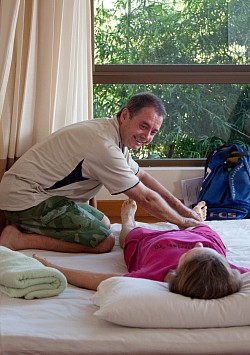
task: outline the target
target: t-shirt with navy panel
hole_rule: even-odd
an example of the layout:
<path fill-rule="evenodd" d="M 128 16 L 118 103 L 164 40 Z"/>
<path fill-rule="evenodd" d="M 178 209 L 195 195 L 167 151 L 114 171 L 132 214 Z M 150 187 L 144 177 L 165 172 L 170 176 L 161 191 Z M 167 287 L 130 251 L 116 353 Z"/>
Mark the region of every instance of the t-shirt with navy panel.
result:
<path fill-rule="evenodd" d="M 14 211 L 23 210 L 37 205 L 52 196 L 64 196 L 76 202 L 85 202 L 94 196 L 104 185 L 112 195 L 125 192 L 138 184 L 140 179 L 136 176 L 139 170 L 139 166 L 132 158 L 127 148 L 122 148 L 119 132 L 119 124 L 117 118 L 103 118 L 76 123 L 63 128 L 52 134 L 46 139 L 30 148 L 3 176 L 0 186 L 0 209 Z"/>

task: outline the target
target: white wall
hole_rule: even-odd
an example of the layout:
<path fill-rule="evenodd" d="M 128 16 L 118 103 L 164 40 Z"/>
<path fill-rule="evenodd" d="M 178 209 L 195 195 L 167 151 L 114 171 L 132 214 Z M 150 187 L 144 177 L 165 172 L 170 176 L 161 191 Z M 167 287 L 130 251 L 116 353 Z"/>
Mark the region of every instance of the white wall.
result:
<path fill-rule="evenodd" d="M 143 169 L 145 170 L 155 178 L 179 199 L 183 199 L 181 185 L 181 180 L 190 179 L 196 177 L 203 177 L 204 173 L 204 167 L 180 167 L 176 168 L 170 167 L 144 167 Z M 123 194 L 113 196 L 109 194 L 109 192 L 103 187 L 100 192 L 96 195 L 98 200 L 122 200 L 128 198 Z"/>

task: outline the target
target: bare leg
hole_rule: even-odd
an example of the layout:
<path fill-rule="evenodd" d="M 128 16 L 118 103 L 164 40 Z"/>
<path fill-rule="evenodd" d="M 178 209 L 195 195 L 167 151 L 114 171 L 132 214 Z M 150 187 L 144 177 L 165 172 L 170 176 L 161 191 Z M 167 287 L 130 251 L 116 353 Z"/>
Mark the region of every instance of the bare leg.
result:
<path fill-rule="evenodd" d="M 127 235 L 130 231 L 136 227 L 135 219 L 135 215 L 137 208 L 136 202 L 132 199 L 128 199 L 123 202 L 121 210 L 121 217 L 122 227 L 119 238 L 120 245 L 123 249 L 125 244 L 125 239 Z M 206 220 L 206 215 L 207 209 L 205 201 L 201 201 L 194 207 L 194 211 L 201 216 L 202 221 Z"/>
<path fill-rule="evenodd" d="M 207 211 L 207 207 L 205 201 L 200 201 L 193 209 L 197 214 L 201 216 L 202 222 L 206 220 Z"/>
<path fill-rule="evenodd" d="M 110 226 L 111 224 L 109 219 L 105 214 L 103 218 L 101 221 L 106 227 L 110 228 Z"/>
<path fill-rule="evenodd" d="M 121 209 L 121 217 L 122 227 L 119 238 L 120 245 L 123 249 L 125 244 L 125 239 L 128 233 L 136 227 L 135 219 L 135 215 L 137 208 L 136 202 L 132 199 L 128 199 L 123 202 Z"/>
<path fill-rule="evenodd" d="M 13 250 L 34 249 L 47 250 L 60 252 L 75 253 L 105 253 L 111 251 L 114 245 L 114 238 L 112 234 L 108 236 L 105 240 L 95 247 L 93 248 L 76 243 L 72 243 L 33 233 L 22 233 L 15 225 L 9 225 L 5 227 L 0 237 L 0 245 L 1 245 Z"/>

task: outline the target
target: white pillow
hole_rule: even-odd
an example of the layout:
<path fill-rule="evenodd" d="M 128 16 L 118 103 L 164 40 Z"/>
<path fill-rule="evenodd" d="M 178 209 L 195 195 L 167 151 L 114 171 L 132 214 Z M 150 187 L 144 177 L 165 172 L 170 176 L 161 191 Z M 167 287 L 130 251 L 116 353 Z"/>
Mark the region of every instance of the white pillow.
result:
<path fill-rule="evenodd" d="M 168 284 L 144 279 L 124 277 L 113 277 L 102 282 L 98 288 L 92 299 L 95 304 L 101 308 L 94 313 L 97 318 L 128 327 L 153 328 L 201 328 L 220 327 L 243 326 L 250 325 L 250 272 L 243 275 L 243 284 L 240 291 L 224 298 L 209 300 L 191 299 L 191 298 L 169 292 Z"/>

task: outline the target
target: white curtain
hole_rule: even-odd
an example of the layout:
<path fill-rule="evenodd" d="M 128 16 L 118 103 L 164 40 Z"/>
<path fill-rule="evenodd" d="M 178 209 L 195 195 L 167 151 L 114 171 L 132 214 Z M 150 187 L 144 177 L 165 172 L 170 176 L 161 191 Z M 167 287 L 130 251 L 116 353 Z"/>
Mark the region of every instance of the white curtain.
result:
<path fill-rule="evenodd" d="M 66 125 L 79 121 L 92 118 L 92 88 L 91 25 L 90 0 L 0 0 L 0 180 L 4 170 L 33 145 L 54 131 Z"/>

